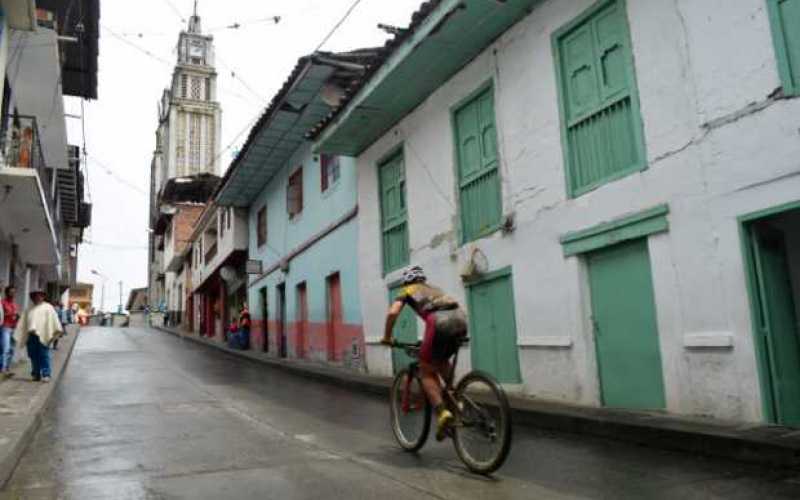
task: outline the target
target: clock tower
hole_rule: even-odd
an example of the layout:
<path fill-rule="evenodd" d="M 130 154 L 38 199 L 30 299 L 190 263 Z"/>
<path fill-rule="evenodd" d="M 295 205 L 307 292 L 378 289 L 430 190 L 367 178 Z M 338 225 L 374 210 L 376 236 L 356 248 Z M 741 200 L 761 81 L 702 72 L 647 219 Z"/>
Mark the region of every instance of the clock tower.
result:
<path fill-rule="evenodd" d="M 158 141 L 163 163 L 159 188 L 170 178 L 190 176 L 206 173 L 220 176 L 221 109 L 217 99 L 217 74 L 215 69 L 213 37 L 202 33 L 202 23 L 195 4 L 195 10 L 188 23 L 188 28 L 180 33 L 177 48 L 177 63 L 173 73 L 171 86 L 165 93 L 159 108 L 160 122 Z"/>

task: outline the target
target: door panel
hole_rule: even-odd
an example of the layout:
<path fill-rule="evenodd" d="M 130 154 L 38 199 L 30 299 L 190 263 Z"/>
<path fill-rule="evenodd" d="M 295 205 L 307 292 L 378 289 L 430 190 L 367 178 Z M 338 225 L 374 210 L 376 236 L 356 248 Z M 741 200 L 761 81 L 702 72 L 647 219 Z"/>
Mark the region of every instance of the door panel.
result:
<path fill-rule="evenodd" d="M 328 278 L 328 298 L 327 341 L 328 361 L 337 361 L 336 332 L 339 330 L 343 322 L 342 307 L 341 283 L 339 274 L 334 274 Z"/>
<path fill-rule="evenodd" d="M 795 308 L 784 236 L 781 232 L 763 224 L 753 226 L 751 232 L 756 268 L 760 313 L 759 323 L 761 332 L 766 342 L 775 418 L 776 422 L 786 425 L 800 425 L 800 345 L 795 314 Z"/>
<path fill-rule="evenodd" d="M 393 334 L 396 340 L 402 342 L 411 343 L 419 341 L 418 332 L 417 317 L 415 312 L 409 307 L 404 307 L 402 312 L 395 325 Z M 393 349 L 392 355 L 394 372 L 396 373 L 407 366 L 415 360 L 409 357 L 404 351 L 397 349 Z M 392 303 L 400 291 L 400 287 L 389 290 L 389 302 Z"/>
<path fill-rule="evenodd" d="M 308 335 L 308 314 L 307 291 L 306 283 L 302 283 L 297 286 L 297 323 L 296 327 L 297 331 L 296 350 L 296 354 L 298 358 L 305 358 L 307 353 Z"/>
<path fill-rule="evenodd" d="M 279 354 L 281 358 L 287 358 L 286 318 L 286 297 L 285 284 L 280 284 L 276 289 L 277 293 L 278 311 L 277 323 L 278 331 Z"/>
<path fill-rule="evenodd" d="M 269 318 L 268 295 L 268 291 L 267 287 L 262 287 L 260 292 L 262 323 L 263 341 L 263 352 L 269 352 Z"/>
<path fill-rule="evenodd" d="M 485 371 L 493 375 L 502 383 L 521 383 L 521 376 L 519 362 L 512 282 L 509 275 L 471 286 L 468 293 L 472 360 L 474 369 Z"/>
<path fill-rule="evenodd" d="M 641 409 L 660 409 L 665 407 L 665 401 L 661 360 L 656 318 L 656 314 L 647 241 L 641 240 L 604 249 L 588 255 L 593 320 L 603 405 L 610 407 Z"/>

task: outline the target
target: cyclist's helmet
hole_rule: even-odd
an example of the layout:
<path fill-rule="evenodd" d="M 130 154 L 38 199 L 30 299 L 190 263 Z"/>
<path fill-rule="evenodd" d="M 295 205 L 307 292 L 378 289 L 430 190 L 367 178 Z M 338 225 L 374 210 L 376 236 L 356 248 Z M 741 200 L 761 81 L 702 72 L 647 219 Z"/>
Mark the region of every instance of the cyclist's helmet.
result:
<path fill-rule="evenodd" d="M 425 282 L 427 279 L 425 275 L 424 270 L 419 266 L 412 266 L 403 272 L 402 280 L 404 285 L 409 285 L 414 283 Z"/>

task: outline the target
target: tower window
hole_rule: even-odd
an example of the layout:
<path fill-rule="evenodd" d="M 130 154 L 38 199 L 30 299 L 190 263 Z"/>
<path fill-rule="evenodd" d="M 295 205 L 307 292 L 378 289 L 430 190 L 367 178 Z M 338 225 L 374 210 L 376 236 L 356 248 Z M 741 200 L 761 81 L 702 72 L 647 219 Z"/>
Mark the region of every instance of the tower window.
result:
<path fill-rule="evenodd" d="M 192 78 L 191 91 L 191 95 L 192 99 L 196 100 L 200 100 L 202 95 L 201 88 L 201 83 L 203 81 L 199 78 Z"/>
<path fill-rule="evenodd" d="M 182 98 L 187 98 L 188 96 L 188 76 L 184 74 L 182 76 L 181 74 L 180 85 L 180 94 Z"/>
<path fill-rule="evenodd" d="M 205 100 L 207 101 L 211 101 L 211 92 L 210 79 L 206 77 L 205 82 Z"/>

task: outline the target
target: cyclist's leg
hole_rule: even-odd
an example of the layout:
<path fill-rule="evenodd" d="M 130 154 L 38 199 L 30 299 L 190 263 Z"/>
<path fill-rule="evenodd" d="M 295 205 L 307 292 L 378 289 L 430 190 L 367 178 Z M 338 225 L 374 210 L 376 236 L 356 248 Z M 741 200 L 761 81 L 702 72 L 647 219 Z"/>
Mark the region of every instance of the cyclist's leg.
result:
<path fill-rule="evenodd" d="M 432 406 L 439 408 L 442 403 L 442 391 L 438 376 L 438 368 L 433 357 L 434 351 L 434 339 L 436 334 L 434 314 L 429 314 L 424 320 L 426 325 L 422 345 L 420 351 L 420 369 L 423 388 Z"/>

